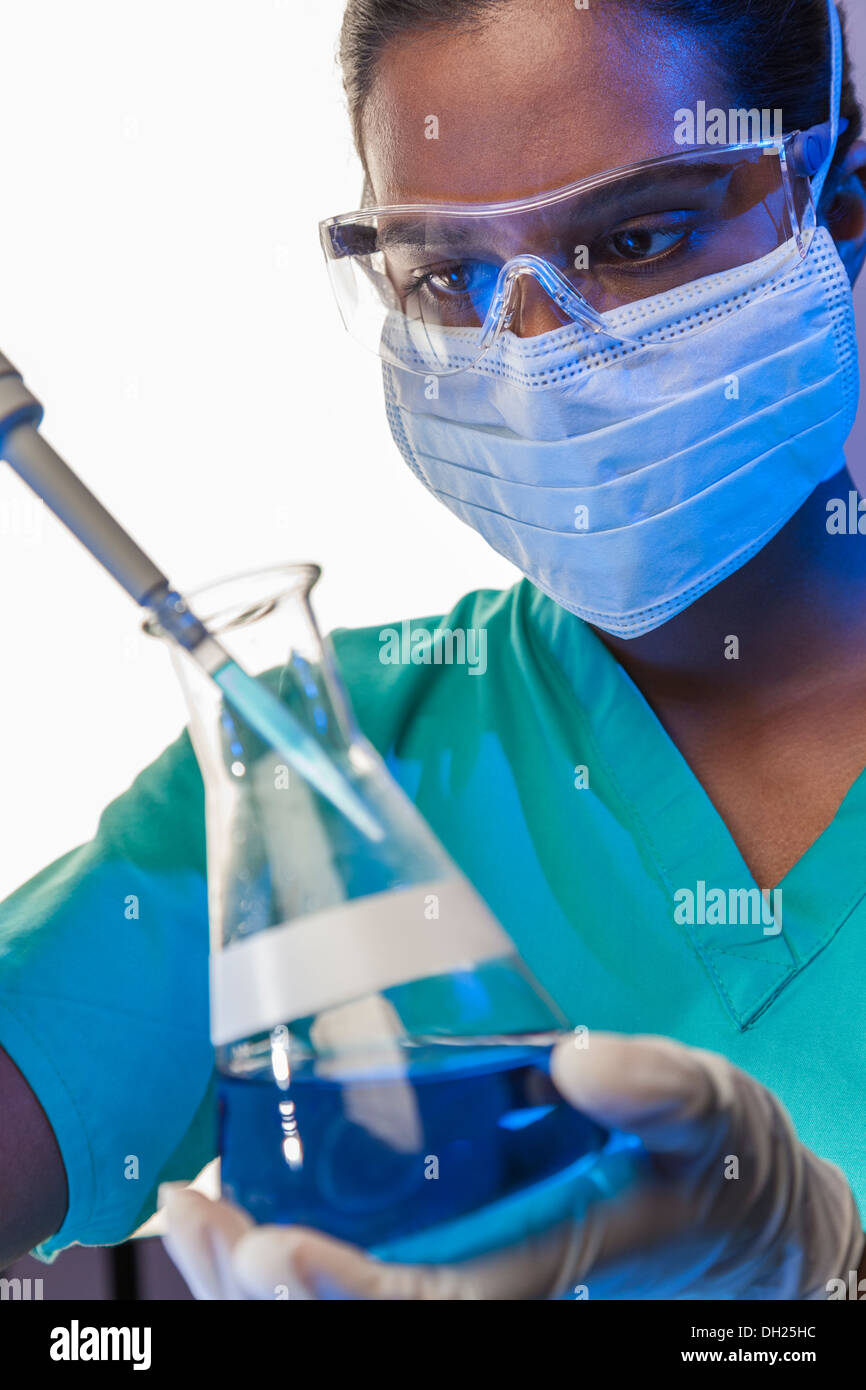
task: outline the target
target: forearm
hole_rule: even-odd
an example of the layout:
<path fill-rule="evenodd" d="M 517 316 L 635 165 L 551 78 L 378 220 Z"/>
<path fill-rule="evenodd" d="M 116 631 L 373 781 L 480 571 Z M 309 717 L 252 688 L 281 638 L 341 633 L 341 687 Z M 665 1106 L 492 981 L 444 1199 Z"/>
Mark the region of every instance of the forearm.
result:
<path fill-rule="evenodd" d="M 68 1199 L 65 1169 L 54 1134 L 41 1106 L 26 1080 L 4 1050 L 0 1047 L 0 1271 L 59 1229 L 65 1217 Z"/>

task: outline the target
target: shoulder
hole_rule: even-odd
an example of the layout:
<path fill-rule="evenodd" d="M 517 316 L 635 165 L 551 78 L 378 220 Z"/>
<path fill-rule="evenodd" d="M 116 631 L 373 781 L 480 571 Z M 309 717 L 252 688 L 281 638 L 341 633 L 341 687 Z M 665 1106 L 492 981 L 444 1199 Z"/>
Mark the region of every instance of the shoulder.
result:
<path fill-rule="evenodd" d="M 447 611 L 419 617 L 390 618 L 386 621 L 363 628 L 337 629 L 330 634 L 330 639 L 347 680 L 364 675 L 371 676 L 378 665 L 384 671 L 400 666 L 410 668 L 426 664 L 422 656 L 412 660 L 412 652 L 421 653 L 426 639 L 432 650 L 446 638 L 446 634 L 478 632 L 501 624 L 514 603 L 519 584 L 508 590 L 477 589 L 463 596 Z"/>
<path fill-rule="evenodd" d="M 560 608 L 525 579 L 506 590 L 480 589 L 465 594 L 447 612 L 419 617 L 393 619 L 359 629 L 337 629 L 329 635 L 333 650 L 363 732 L 383 752 L 393 749 L 412 726 L 423 719 L 429 733 L 434 722 L 444 728 L 450 721 L 483 717 L 491 702 L 530 696 L 539 682 L 545 685 L 563 679 L 555 653 L 567 641 L 572 659 L 589 629 Z"/>
<path fill-rule="evenodd" d="M 449 610 L 428 616 L 392 618 L 364 628 L 334 630 L 329 639 L 363 732 L 383 751 L 397 740 L 401 731 L 423 710 L 455 697 L 459 689 L 468 696 L 480 682 L 469 678 L 471 672 L 487 674 L 493 645 L 501 652 L 502 643 L 490 636 L 507 632 L 509 610 L 514 602 L 515 590 L 482 589 L 465 594 Z"/>

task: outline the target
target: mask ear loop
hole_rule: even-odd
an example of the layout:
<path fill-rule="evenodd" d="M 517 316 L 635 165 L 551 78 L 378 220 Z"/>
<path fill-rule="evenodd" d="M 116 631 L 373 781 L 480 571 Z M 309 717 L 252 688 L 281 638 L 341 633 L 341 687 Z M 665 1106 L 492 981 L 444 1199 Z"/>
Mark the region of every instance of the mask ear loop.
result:
<path fill-rule="evenodd" d="M 830 29 L 831 51 L 831 82 L 829 150 L 820 169 L 813 179 L 812 186 L 814 202 L 817 210 L 826 179 L 835 156 L 839 135 L 843 65 L 843 45 L 841 25 L 835 0 L 827 0 Z"/>

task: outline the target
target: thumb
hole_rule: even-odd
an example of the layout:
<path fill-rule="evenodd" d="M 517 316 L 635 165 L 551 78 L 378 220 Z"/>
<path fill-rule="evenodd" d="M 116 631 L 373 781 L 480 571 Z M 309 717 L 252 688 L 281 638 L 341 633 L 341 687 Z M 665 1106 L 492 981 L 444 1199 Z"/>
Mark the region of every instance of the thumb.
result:
<path fill-rule="evenodd" d="M 577 1046 L 577 1039 L 565 1038 L 552 1050 L 550 1074 L 555 1085 L 570 1104 L 608 1128 L 623 1130 L 639 1137 L 649 1153 L 691 1155 L 702 1150 L 716 1133 L 721 1118 L 729 1116 L 734 1100 L 733 1069 L 724 1057 L 658 1036 L 647 1035 L 629 1036 L 594 1031 L 588 1035 L 588 1046 Z"/>

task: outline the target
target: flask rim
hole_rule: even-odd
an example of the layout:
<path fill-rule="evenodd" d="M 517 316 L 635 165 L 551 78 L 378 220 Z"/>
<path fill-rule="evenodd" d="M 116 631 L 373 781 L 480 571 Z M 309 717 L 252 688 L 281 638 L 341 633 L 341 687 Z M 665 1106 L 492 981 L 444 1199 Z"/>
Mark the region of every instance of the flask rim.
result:
<path fill-rule="evenodd" d="M 216 636 L 248 626 L 272 612 L 277 606 L 300 595 L 306 600 L 321 576 L 322 567 L 314 562 L 280 562 L 232 573 L 184 591 L 184 598 L 211 635 Z M 161 627 L 155 615 L 151 614 L 141 623 L 141 630 L 146 636 L 163 640 L 172 640 Z M 249 595 L 245 597 L 236 591 L 249 584 Z"/>

